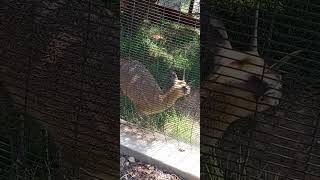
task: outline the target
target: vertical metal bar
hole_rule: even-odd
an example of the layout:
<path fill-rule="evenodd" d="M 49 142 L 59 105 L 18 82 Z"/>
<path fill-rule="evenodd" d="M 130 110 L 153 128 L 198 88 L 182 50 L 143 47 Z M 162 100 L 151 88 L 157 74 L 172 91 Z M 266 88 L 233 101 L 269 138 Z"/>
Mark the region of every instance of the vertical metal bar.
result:
<path fill-rule="evenodd" d="M 191 14 L 192 14 L 194 6 L 195 0 L 190 0 L 190 3 L 188 13 Z"/>

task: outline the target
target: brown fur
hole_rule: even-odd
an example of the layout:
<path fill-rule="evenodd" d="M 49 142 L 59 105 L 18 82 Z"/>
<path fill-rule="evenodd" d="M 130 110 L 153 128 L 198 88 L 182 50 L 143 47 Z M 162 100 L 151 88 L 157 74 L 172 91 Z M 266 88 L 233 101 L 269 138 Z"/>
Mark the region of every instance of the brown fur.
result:
<path fill-rule="evenodd" d="M 223 133 L 228 127 L 231 123 L 238 119 L 250 116 L 250 115 L 254 114 L 255 111 L 260 112 L 267 110 L 269 108 L 278 104 L 281 97 L 281 91 L 280 93 L 281 84 L 279 78 L 269 72 L 266 72 L 269 74 L 265 74 L 265 81 L 271 89 L 266 91 L 264 95 L 268 94 L 271 97 L 264 97 L 262 100 L 262 97 L 257 97 L 254 92 L 249 91 L 247 82 L 239 80 L 226 81 L 218 79 L 214 82 L 206 81 L 202 83 L 202 89 L 201 93 L 202 99 L 201 103 L 204 103 L 200 106 L 205 109 L 211 109 L 204 113 L 200 121 L 205 124 L 211 124 L 208 130 L 215 128 L 222 130 L 220 131 L 214 130 L 214 137 L 221 138 Z M 213 142 L 215 143 L 217 139 Z"/>
<path fill-rule="evenodd" d="M 224 42 L 217 40 L 218 50 L 216 52 L 215 62 L 216 66 L 207 79 L 201 83 L 201 121 L 204 125 L 202 129 L 202 132 L 207 135 L 216 138 L 214 139 L 203 136 L 204 142 L 211 144 L 215 144 L 218 139 L 222 137 L 223 133 L 228 127 L 232 123 L 237 119 L 247 117 L 252 115 L 256 112 L 262 112 L 273 106 L 277 105 L 282 95 L 280 90 L 282 86 L 281 81 L 281 75 L 271 70 L 262 58 L 260 58 L 257 49 L 257 20 L 255 23 L 254 37 L 252 42 L 253 46 L 252 51 L 241 52 L 234 50 L 228 40 L 228 36 L 221 21 L 215 19 L 210 22 L 219 30 L 217 30 Z M 256 19 L 258 18 L 258 14 L 256 11 Z"/>
<path fill-rule="evenodd" d="M 184 80 L 180 80 L 175 77 L 173 80 L 173 85 L 165 92 L 163 92 L 156 81 L 148 70 L 144 66 L 144 65 L 137 61 L 133 61 L 124 59 L 121 59 L 120 76 L 120 86 L 122 93 L 128 97 L 133 103 L 137 111 L 141 112 L 146 115 L 150 115 L 162 112 L 174 105 L 177 100 L 182 97 L 190 93 L 190 88 Z"/>

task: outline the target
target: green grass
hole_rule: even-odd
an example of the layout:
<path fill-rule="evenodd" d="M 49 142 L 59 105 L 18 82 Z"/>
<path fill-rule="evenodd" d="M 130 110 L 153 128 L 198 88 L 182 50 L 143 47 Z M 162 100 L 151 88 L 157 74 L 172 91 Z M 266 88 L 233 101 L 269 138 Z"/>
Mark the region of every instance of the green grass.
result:
<path fill-rule="evenodd" d="M 164 128 L 164 133 L 168 135 L 176 138 L 184 142 L 194 144 L 200 143 L 194 131 L 196 127 L 195 123 L 190 115 L 178 113 L 173 107 L 171 111 L 163 113 L 162 115 L 163 117 L 166 121 Z"/>
<path fill-rule="evenodd" d="M 121 40 L 121 56 L 129 56 L 142 62 L 159 83 L 161 87 L 168 88 L 168 73 L 169 69 L 175 70 L 181 78 L 184 70 L 186 74 L 186 80 L 194 82 L 193 86 L 199 86 L 200 74 L 200 39 L 199 30 L 195 28 L 182 25 L 175 23 L 163 22 L 160 27 L 146 23 L 139 28 L 136 32 L 130 33 L 122 31 Z M 155 36 L 161 36 L 164 40 L 157 40 L 153 38 Z"/>
<path fill-rule="evenodd" d="M 128 57 L 138 60 L 143 63 L 154 77 L 162 89 L 165 90 L 173 83 L 169 80 L 169 70 L 175 70 L 180 78 L 180 80 L 185 72 L 185 80 L 193 87 L 199 87 L 200 75 L 200 34 L 199 29 L 171 22 L 162 22 L 160 26 L 153 25 L 147 22 L 145 23 L 135 31 L 121 31 L 121 56 Z M 137 115 L 132 104 L 128 98 L 121 97 L 121 118 L 128 121 L 143 127 L 147 127 L 153 130 L 160 131 L 174 137 L 186 142 L 195 142 L 196 140 L 192 131 L 192 125 L 193 119 L 189 116 L 176 111 L 172 108 L 169 110 L 155 115 L 147 121 Z M 124 24 L 122 24 L 122 29 L 129 28 Z M 157 39 L 154 37 L 161 37 L 161 39 Z"/>
<path fill-rule="evenodd" d="M 128 121 L 138 125 L 138 126 L 150 129 L 154 131 L 161 132 L 170 137 L 172 137 L 186 143 L 195 144 L 199 143 L 198 135 L 197 137 L 195 130 L 200 130 L 195 128 L 195 123 L 191 116 L 187 114 L 183 114 L 175 110 L 175 108 L 171 108 L 165 112 L 159 113 L 147 119 L 144 118 L 135 113 L 133 105 L 131 101 L 126 97 L 121 97 L 120 101 L 121 103 L 121 118 Z M 196 132 L 199 133 L 199 131 Z"/>

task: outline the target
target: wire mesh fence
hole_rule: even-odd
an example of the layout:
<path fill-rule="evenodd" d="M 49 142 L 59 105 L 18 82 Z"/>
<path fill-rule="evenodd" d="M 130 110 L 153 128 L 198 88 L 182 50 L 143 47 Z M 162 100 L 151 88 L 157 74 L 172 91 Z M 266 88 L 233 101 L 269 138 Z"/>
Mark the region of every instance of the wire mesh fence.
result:
<path fill-rule="evenodd" d="M 189 7 L 197 7 L 194 2 L 188 1 L 162 1 L 144 0 L 140 1 L 132 0 L 122 1 L 121 16 L 121 39 L 120 43 L 121 55 L 121 88 L 123 95 L 121 98 L 121 119 L 151 130 L 155 132 L 160 132 L 177 140 L 192 144 L 199 144 L 200 129 L 199 125 L 200 117 L 200 97 L 199 93 L 200 71 L 200 39 L 199 20 L 193 14 L 196 10 L 196 8 L 189 13 Z"/>
<path fill-rule="evenodd" d="M 202 46 L 201 63 L 202 82 L 201 87 L 201 151 L 202 155 L 201 170 L 203 179 L 227 180 L 232 179 L 236 180 L 259 179 L 267 180 L 284 179 L 300 180 L 320 178 L 319 139 L 319 72 L 320 68 L 319 63 L 319 12 L 320 5 L 318 1 L 298 1 L 294 0 L 266 1 L 262 0 L 242 1 L 206 1 L 201 2 L 201 42 Z"/>
<path fill-rule="evenodd" d="M 121 21 L 119 25 L 118 3 L 82 0 L 64 1 L 35 0 L 19 1 L 0 1 L 0 100 L 0 179 L 88 179 L 94 176 L 98 179 L 117 179 L 119 175 L 119 122 L 119 118 L 162 133 L 188 143 L 199 143 L 199 130 L 200 54 L 201 58 L 201 125 L 202 179 L 232 180 L 263 179 L 315 180 L 320 178 L 319 129 L 319 79 L 320 75 L 319 52 L 319 19 L 320 3 L 315 0 L 304 1 L 292 0 L 269 1 L 263 0 L 231 1 L 201 1 L 201 42 L 200 38 L 199 1 L 133 0 L 121 0 Z M 131 87 L 136 88 L 136 97 L 148 97 L 154 101 L 137 100 L 144 103 L 137 104 L 127 97 L 118 95 L 119 83 L 115 76 L 119 71 L 119 47 L 121 51 L 121 58 L 128 69 L 135 67 L 142 75 L 144 81 L 151 82 L 151 90 L 141 91 L 141 84 Z M 164 92 L 176 91 L 178 87 L 179 96 L 159 103 L 165 96 Z M 121 109 L 109 105 L 119 105 L 119 97 Z M 171 71 L 176 71 L 179 82 Z"/>
<path fill-rule="evenodd" d="M 119 83 L 115 76 L 119 71 L 119 16 L 119 2 L 115 1 L 62 0 L 54 1 L 45 0 L 9 1 L 1 1 L 0 10 L 0 70 L 1 91 L 0 128 L 0 179 L 116 179 L 120 176 L 118 166 L 119 162 Z"/>

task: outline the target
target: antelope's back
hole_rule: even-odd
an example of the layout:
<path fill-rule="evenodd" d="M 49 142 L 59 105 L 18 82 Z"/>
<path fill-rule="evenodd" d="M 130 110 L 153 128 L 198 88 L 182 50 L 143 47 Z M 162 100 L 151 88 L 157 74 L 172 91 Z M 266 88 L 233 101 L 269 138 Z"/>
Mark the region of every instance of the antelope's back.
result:
<path fill-rule="evenodd" d="M 121 91 L 132 100 L 134 104 L 145 104 L 152 103 L 153 100 L 157 99 L 162 92 L 158 84 L 152 75 L 141 62 L 134 60 L 130 60 L 122 58 L 120 61 L 120 83 Z"/>

